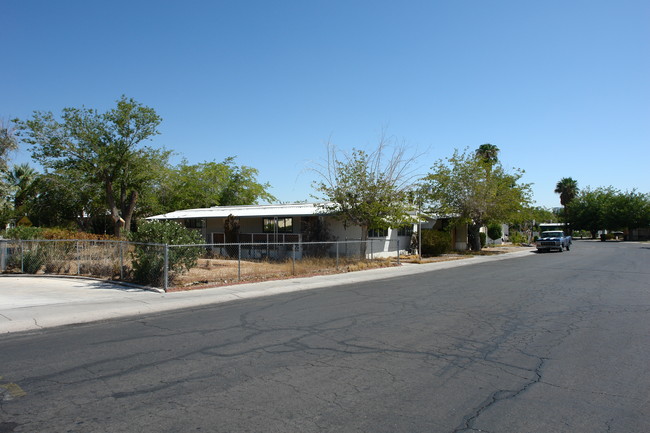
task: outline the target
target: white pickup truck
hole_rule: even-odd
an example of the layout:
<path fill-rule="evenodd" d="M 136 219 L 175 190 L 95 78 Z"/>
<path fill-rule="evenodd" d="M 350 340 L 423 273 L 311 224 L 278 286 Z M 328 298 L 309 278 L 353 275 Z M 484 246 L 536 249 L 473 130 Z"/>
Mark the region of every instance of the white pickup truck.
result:
<path fill-rule="evenodd" d="M 557 250 L 561 252 L 565 249 L 569 252 L 572 241 L 571 235 L 566 237 L 563 231 L 553 231 L 545 231 L 541 233 L 541 237 L 537 239 L 536 243 L 536 247 L 539 252 L 546 251 Z"/>

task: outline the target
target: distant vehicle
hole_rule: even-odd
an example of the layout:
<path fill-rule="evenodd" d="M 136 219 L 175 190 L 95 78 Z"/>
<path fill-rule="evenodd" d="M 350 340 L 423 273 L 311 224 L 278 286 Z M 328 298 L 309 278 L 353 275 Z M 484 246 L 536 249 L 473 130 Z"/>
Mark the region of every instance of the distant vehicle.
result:
<path fill-rule="evenodd" d="M 565 249 L 569 252 L 572 241 L 571 236 L 565 236 L 564 232 L 559 230 L 555 230 L 551 231 L 545 231 L 541 233 L 541 237 L 536 241 L 536 247 L 539 252 L 557 250 L 561 252 Z"/>
<path fill-rule="evenodd" d="M 539 223 L 540 232 L 549 231 L 560 231 L 558 230 L 564 231 L 566 227 L 566 224 L 562 222 L 551 222 L 547 223 Z"/>

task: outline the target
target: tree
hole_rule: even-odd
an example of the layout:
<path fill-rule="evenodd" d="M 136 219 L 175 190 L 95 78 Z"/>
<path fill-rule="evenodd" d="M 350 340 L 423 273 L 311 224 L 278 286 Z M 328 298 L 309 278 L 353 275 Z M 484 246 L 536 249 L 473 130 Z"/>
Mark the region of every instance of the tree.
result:
<path fill-rule="evenodd" d="M 16 136 L 14 128 L 7 122 L 3 119 L 0 119 L 0 171 L 5 172 L 8 166 L 7 162 L 9 153 L 17 149 L 18 145 Z"/>
<path fill-rule="evenodd" d="M 622 230 L 626 232 L 633 229 L 650 226 L 650 195 L 640 193 L 635 190 L 624 192 L 618 192 L 611 197 L 606 204 L 604 215 L 604 223 L 606 228 L 610 230 Z"/>
<path fill-rule="evenodd" d="M 28 163 L 21 163 L 13 166 L 6 174 L 6 180 L 11 188 L 12 189 L 13 203 L 15 209 L 17 210 L 23 206 L 29 195 L 33 193 L 34 185 L 37 178 L 38 174 Z"/>
<path fill-rule="evenodd" d="M 43 227 L 60 226 L 90 231 L 91 221 L 95 216 L 106 218 L 106 207 L 103 200 L 101 188 L 94 184 L 90 184 L 82 177 L 77 175 L 75 170 L 65 170 L 39 175 L 32 184 L 31 191 L 24 204 L 23 211 L 35 225 Z M 112 222 L 109 222 L 109 229 L 112 228 Z"/>
<path fill-rule="evenodd" d="M 331 213 L 345 224 L 355 225 L 361 227 L 361 239 L 366 241 L 369 229 L 386 229 L 390 227 L 397 227 L 412 220 L 408 213 L 413 209 L 408 198 L 414 176 L 414 167 L 415 157 L 408 157 L 404 146 L 394 146 L 391 154 L 387 153 L 391 143 L 382 136 L 376 149 L 369 153 L 363 150 L 352 149 L 351 153 L 341 152 L 330 143 L 327 148 L 327 161 L 312 169 L 319 175 L 320 180 L 314 182 L 313 186 L 317 193 L 314 198 L 327 201 L 324 210 Z"/>
<path fill-rule="evenodd" d="M 475 152 L 477 157 L 481 158 L 488 166 L 491 166 L 498 162 L 498 158 L 499 148 L 495 145 L 487 143 L 481 145 Z"/>
<path fill-rule="evenodd" d="M 525 242 L 531 242 L 533 237 L 533 231 L 539 228 L 539 224 L 543 222 L 557 222 L 557 217 L 551 210 L 541 207 L 526 206 L 520 211 L 516 213 L 510 221 L 510 235 L 511 237 L 514 229 L 526 237 Z"/>
<path fill-rule="evenodd" d="M 0 118 L 0 219 L 2 224 L 6 223 L 12 216 L 12 207 L 9 202 L 8 199 L 11 193 L 11 188 L 5 179 L 8 163 L 9 153 L 17 148 L 17 140 L 14 132 L 14 128 L 7 122 L 3 119 Z"/>
<path fill-rule="evenodd" d="M 267 183 L 261 183 L 257 180 L 258 170 L 251 167 L 236 165 L 234 157 L 229 157 L 221 162 L 205 162 L 190 165 L 184 160 L 176 167 L 169 170 L 156 194 L 159 204 L 158 212 L 167 212 L 180 209 L 209 207 L 219 205 L 223 206 L 232 205 L 249 205 L 256 204 L 260 201 L 272 202 L 276 198 L 267 191 L 271 186 Z"/>
<path fill-rule="evenodd" d="M 560 202 L 564 209 L 564 222 L 569 224 L 570 220 L 568 211 L 568 207 L 572 200 L 575 198 L 579 191 L 577 181 L 569 177 L 566 177 L 557 182 L 554 192 L 560 195 Z"/>
<path fill-rule="evenodd" d="M 588 187 L 581 191 L 569 205 L 569 210 L 572 217 L 572 224 L 575 228 L 589 231 L 594 239 L 600 229 L 628 231 L 637 228 L 650 226 L 650 195 L 641 193 L 634 190 L 626 192 L 622 192 L 610 186 L 602 188 L 591 189 Z"/>
<path fill-rule="evenodd" d="M 613 188 L 598 188 L 593 190 L 588 187 L 578 193 L 576 197 L 567 205 L 571 218 L 571 224 L 573 229 L 585 230 L 591 233 L 592 238 L 596 238 L 598 231 L 604 229 L 606 225 L 605 218 L 605 213 L 609 206 L 608 204 L 617 193 Z"/>
<path fill-rule="evenodd" d="M 167 158 L 168 153 L 140 145 L 157 134 L 161 119 L 152 108 L 143 105 L 130 98 L 123 96 L 117 102 L 116 107 L 103 113 L 87 108 L 64 108 L 58 121 L 51 112 L 35 112 L 30 120 L 15 120 L 19 137 L 31 146 L 32 157 L 48 170 L 74 170 L 86 180 L 102 187 L 106 207 L 113 221 L 115 234 L 119 237 L 122 230 L 129 231 L 131 222 L 141 189 L 150 181 L 156 170 L 154 166 Z"/>
<path fill-rule="evenodd" d="M 517 214 L 523 210 L 530 202 L 531 192 L 530 184 L 519 183 L 524 171 L 515 168 L 513 173 L 507 173 L 498 161 L 486 160 L 477 152 L 469 153 L 466 149 L 462 154 L 456 149 L 452 157 L 438 160 L 424 180 L 429 186 L 428 198 L 430 202 L 429 211 L 435 214 L 456 216 L 457 220 L 468 224 L 470 248 L 475 251 L 481 250 L 479 230 L 489 222 L 505 222 L 517 218 Z"/>

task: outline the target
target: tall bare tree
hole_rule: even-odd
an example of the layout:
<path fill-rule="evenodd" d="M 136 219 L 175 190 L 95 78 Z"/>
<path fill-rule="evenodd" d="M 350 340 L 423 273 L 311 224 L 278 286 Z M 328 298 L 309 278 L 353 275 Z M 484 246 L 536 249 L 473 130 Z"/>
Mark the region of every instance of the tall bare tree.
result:
<path fill-rule="evenodd" d="M 339 150 L 330 142 L 327 146 L 327 159 L 313 168 L 319 179 L 312 184 L 317 193 L 313 197 L 330 203 L 325 206 L 326 211 L 333 214 L 344 223 L 361 227 L 361 239 L 366 241 L 369 229 L 385 229 L 398 226 L 413 220 L 409 213 L 413 208 L 409 200 L 413 183 L 417 177 L 416 170 L 417 155 L 408 155 L 406 147 L 382 135 L 376 148 L 369 152 L 355 148 L 348 153 Z"/>

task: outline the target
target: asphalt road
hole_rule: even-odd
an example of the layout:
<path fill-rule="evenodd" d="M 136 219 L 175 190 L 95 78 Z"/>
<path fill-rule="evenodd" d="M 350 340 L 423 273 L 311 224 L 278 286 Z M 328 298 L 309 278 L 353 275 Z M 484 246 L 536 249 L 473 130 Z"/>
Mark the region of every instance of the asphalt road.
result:
<path fill-rule="evenodd" d="M 570 252 L 541 254 L 396 278 L 247 300 L 126 320 L 120 320 L 0 336 L 0 432 L 340 432 L 650 432 L 650 244 L 575 242 Z"/>

